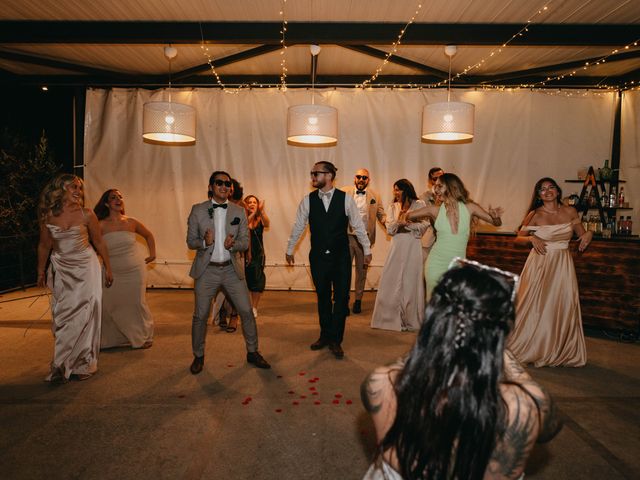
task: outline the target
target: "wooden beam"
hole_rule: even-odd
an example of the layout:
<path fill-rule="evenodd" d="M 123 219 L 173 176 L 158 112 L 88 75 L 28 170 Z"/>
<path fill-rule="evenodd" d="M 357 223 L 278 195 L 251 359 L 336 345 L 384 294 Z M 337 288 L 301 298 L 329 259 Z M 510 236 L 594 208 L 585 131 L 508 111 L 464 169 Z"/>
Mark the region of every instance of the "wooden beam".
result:
<path fill-rule="evenodd" d="M 206 43 L 231 44 L 278 44 L 281 38 L 281 22 L 189 22 L 115 21 L 23 21 L 0 21 L 0 44 L 86 43 L 99 44 L 201 44 L 201 30 Z M 509 45 L 516 46 L 624 46 L 640 38 L 640 24 L 536 24 L 530 26 L 527 33 L 514 39 Z M 336 22 L 289 22 L 287 29 L 287 43 L 354 45 L 390 45 L 397 37 L 398 33 L 406 25 L 396 23 Z M 471 24 L 413 23 L 406 31 L 402 43 L 406 45 L 501 45 L 522 29 L 523 24 Z"/>
<path fill-rule="evenodd" d="M 413 61 L 394 54 L 388 59 L 389 63 L 392 63 L 410 68 L 416 69 L 426 74 L 435 76 L 444 79 L 448 79 L 448 73 L 418 62 Z M 387 52 L 364 45 L 344 45 L 344 48 L 376 58 L 384 60 L 387 56 Z"/>

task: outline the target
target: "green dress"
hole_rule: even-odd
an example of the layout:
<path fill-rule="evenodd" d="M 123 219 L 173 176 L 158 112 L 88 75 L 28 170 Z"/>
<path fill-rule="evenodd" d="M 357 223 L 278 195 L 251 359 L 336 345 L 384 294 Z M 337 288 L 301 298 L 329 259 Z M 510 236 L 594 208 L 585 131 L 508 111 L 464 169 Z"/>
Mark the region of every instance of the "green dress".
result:
<path fill-rule="evenodd" d="M 434 225 L 436 232 L 436 240 L 430 252 L 425 265 L 425 272 L 427 300 L 430 299 L 432 290 L 437 284 L 440 278 L 447 270 L 452 259 L 456 257 L 466 258 L 466 251 L 470 230 L 471 216 L 466 206 L 463 202 L 458 202 L 459 217 L 458 230 L 456 234 L 452 233 L 450 224 L 444 204 L 441 205 Z"/>

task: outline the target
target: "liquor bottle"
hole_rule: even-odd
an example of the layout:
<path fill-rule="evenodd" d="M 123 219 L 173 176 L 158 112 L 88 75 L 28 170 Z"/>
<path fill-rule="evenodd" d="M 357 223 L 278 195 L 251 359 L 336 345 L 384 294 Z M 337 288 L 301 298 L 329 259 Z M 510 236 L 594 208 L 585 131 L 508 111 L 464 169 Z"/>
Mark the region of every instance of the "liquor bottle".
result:
<path fill-rule="evenodd" d="M 604 163 L 604 167 L 600 170 L 600 178 L 605 181 L 608 181 L 611 177 L 612 171 L 609 167 L 609 161 L 607 158 Z"/>
<path fill-rule="evenodd" d="M 615 216 L 612 216 L 610 220 L 610 224 L 609 227 L 613 236 L 617 234 L 616 224 L 616 220 Z"/>
<path fill-rule="evenodd" d="M 582 224 L 582 225 L 585 231 L 588 231 L 588 223 L 586 213 L 583 213 L 582 220 L 581 218 Z"/>
<path fill-rule="evenodd" d="M 606 192 L 606 190 L 604 190 L 601 199 L 601 203 L 603 208 L 608 208 L 609 206 L 609 196 Z"/>
<path fill-rule="evenodd" d="M 619 193 L 618 196 L 618 206 L 621 207 L 624 205 L 625 199 L 624 187 L 620 187 Z"/>
<path fill-rule="evenodd" d="M 632 221 L 630 216 L 627 216 L 626 219 L 626 227 L 627 235 L 632 235 Z"/>
<path fill-rule="evenodd" d="M 610 208 L 614 208 L 617 206 L 616 201 L 617 201 L 616 186 L 612 185 L 610 189 L 610 193 L 609 206 Z"/>
<path fill-rule="evenodd" d="M 624 235 L 625 233 L 625 225 L 624 216 L 621 215 L 619 220 L 618 223 L 618 235 Z"/>

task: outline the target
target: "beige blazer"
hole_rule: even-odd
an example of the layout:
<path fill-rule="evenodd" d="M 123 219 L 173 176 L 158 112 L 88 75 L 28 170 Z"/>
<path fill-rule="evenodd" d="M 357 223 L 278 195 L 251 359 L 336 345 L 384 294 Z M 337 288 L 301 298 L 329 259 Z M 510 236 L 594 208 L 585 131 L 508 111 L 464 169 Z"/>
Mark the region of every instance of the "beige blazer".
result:
<path fill-rule="evenodd" d="M 204 247 L 204 237 L 207 229 L 211 229 L 215 237 L 215 221 L 209 213 L 212 203 L 208 200 L 199 204 L 193 205 L 192 209 L 188 218 L 188 227 L 186 241 L 189 249 L 196 250 L 196 254 L 189 275 L 196 280 L 203 274 L 210 261 L 215 242 L 208 247 Z M 240 279 L 244 279 L 244 263 L 241 253 L 247 250 L 249 243 L 249 238 L 246 213 L 243 208 L 231 202 L 227 203 L 226 227 L 224 238 L 229 234 L 233 234 L 235 239 L 233 247 L 229 250 L 232 263 Z"/>
<path fill-rule="evenodd" d="M 383 228 L 386 228 L 385 224 L 386 220 L 386 213 L 377 193 L 369 188 L 367 188 L 365 194 L 366 202 L 368 206 L 368 210 L 367 221 L 365 225 L 368 237 L 372 247 L 375 242 L 376 232 L 376 220 L 380 222 Z M 340 188 L 349 196 L 353 197 L 356 189 L 354 185 L 353 185 Z M 349 224 L 348 234 L 355 235 L 355 233 Z"/>

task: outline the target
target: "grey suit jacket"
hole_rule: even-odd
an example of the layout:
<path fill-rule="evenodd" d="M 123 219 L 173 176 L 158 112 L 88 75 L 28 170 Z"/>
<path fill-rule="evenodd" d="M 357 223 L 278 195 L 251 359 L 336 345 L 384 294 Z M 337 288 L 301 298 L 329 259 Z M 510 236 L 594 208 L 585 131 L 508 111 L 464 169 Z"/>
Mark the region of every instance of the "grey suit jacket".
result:
<path fill-rule="evenodd" d="M 365 224 L 368 237 L 372 247 L 375 242 L 376 232 L 376 220 L 380 221 L 383 227 L 385 227 L 386 215 L 384 208 L 376 192 L 368 188 L 367 187 L 365 195 L 368 208 L 367 223 Z M 350 186 L 344 187 L 341 189 L 348 195 L 354 197 L 355 185 Z M 351 235 L 356 235 L 350 225 L 347 232 Z"/>
<path fill-rule="evenodd" d="M 188 227 L 186 240 L 188 248 L 197 252 L 189 274 L 192 278 L 197 279 L 203 274 L 211 258 L 215 243 L 207 247 L 204 246 L 204 237 L 207 229 L 211 229 L 215 238 L 215 220 L 208 214 L 212 204 L 209 200 L 193 206 L 188 219 Z M 229 234 L 233 234 L 235 241 L 233 247 L 229 250 L 232 263 L 240 279 L 244 279 L 244 263 L 241 253 L 247 250 L 249 243 L 249 236 L 245 209 L 229 201 L 227 208 L 225 238 Z"/>

